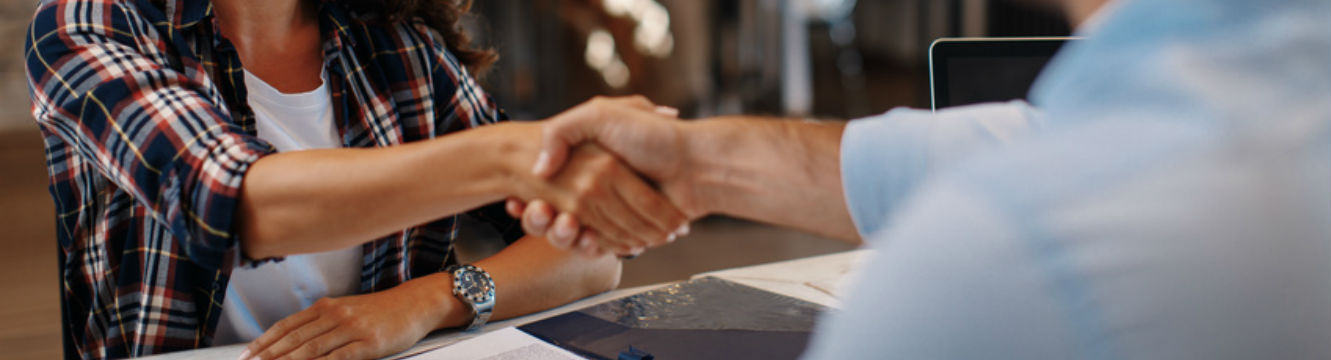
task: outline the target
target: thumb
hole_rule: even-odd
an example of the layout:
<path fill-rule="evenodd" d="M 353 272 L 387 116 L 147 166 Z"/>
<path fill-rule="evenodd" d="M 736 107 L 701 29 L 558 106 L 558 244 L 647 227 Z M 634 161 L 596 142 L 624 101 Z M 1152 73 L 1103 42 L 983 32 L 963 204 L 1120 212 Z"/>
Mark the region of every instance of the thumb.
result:
<path fill-rule="evenodd" d="M 594 124 L 583 124 L 577 119 L 555 119 L 544 124 L 542 131 L 542 141 L 539 154 L 532 170 L 534 175 L 544 178 L 550 178 L 560 170 L 567 160 L 570 147 L 584 141 L 585 136 L 584 132 L 588 126 L 594 126 Z"/>
<path fill-rule="evenodd" d="M 549 178 L 556 174 L 566 160 L 567 154 L 567 145 L 559 138 L 547 138 L 543 140 L 541 150 L 535 163 L 532 170 L 533 174 L 542 178 Z"/>
<path fill-rule="evenodd" d="M 677 108 L 666 106 L 656 106 L 653 110 L 656 114 L 672 118 L 678 118 L 680 113 L 680 112 Z"/>

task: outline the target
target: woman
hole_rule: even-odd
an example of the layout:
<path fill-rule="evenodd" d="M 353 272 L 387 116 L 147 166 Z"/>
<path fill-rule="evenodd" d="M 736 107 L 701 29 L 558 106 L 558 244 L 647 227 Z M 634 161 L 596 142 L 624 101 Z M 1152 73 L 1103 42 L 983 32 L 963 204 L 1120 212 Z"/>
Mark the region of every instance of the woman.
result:
<path fill-rule="evenodd" d="M 541 124 L 497 123 L 505 117 L 473 81 L 466 67 L 484 67 L 494 55 L 469 48 L 456 22 L 467 6 L 447 1 L 181 0 L 71 0 L 45 2 L 34 17 L 25 52 L 34 113 L 46 139 L 51 190 L 58 212 L 65 352 L 69 358 L 119 358 L 251 340 L 245 355 L 261 358 L 359 358 L 385 356 L 406 348 L 434 329 L 483 325 L 489 316 L 504 318 L 542 310 L 615 287 L 620 264 L 611 256 L 588 262 L 522 234 L 514 222 L 489 204 L 507 197 L 549 199 L 604 235 L 648 242 L 667 236 L 685 220 L 679 212 L 615 159 L 593 148 L 583 148 L 568 171 L 548 181 L 531 176 Z M 491 223 L 512 243 L 497 255 L 459 268 L 452 250 L 459 215 Z M 559 116 L 600 116 L 622 111 L 651 111 L 651 103 L 638 99 L 595 100 Z"/>

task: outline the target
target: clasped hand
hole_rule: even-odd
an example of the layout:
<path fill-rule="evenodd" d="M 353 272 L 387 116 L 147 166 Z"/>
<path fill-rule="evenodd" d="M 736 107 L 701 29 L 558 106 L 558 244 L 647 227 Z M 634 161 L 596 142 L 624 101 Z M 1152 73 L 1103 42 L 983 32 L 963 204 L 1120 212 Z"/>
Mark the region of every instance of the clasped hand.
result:
<path fill-rule="evenodd" d="M 596 98 L 551 119 L 544 124 L 541 153 L 532 171 L 536 176 L 549 177 L 556 181 L 570 173 L 582 172 L 579 158 L 589 145 L 598 145 L 596 152 L 608 150 L 633 169 L 632 173 L 642 175 L 656 184 L 659 191 L 683 214 L 679 217 L 659 211 L 629 211 L 589 213 L 567 205 L 571 199 L 529 198 L 511 198 L 506 207 L 510 214 L 521 219 L 527 234 L 543 234 L 556 247 L 576 250 L 586 256 L 595 257 L 607 252 L 623 255 L 635 255 L 648 248 L 664 245 L 689 232 L 686 220 L 702 216 L 698 197 L 683 178 L 687 164 L 682 153 L 684 138 L 680 133 L 675 109 L 659 107 L 641 96 L 616 98 Z M 643 202 L 649 208 L 666 206 L 658 202 L 656 193 L 634 186 L 632 193 L 622 194 L 641 197 L 620 199 L 625 202 Z M 655 233 L 625 233 L 637 229 L 649 229 L 641 223 L 684 224 L 665 236 Z M 593 196 L 582 201 L 595 202 L 605 196 Z"/>

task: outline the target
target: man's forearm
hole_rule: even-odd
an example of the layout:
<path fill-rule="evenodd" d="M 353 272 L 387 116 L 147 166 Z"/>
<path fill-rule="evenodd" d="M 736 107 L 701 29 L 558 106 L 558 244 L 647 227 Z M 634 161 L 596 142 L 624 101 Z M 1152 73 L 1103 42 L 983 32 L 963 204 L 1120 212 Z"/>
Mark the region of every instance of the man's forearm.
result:
<path fill-rule="evenodd" d="M 499 200 L 512 193 L 510 177 L 534 158 L 538 130 L 527 124 L 499 124 L 471 130 L 437 139 L 387 148 L 311 150 L 270 155 L 256 162 L 245 177 L 240 212 L 243 248 L 249 258 L 261 258 L 333 250 L 355 245 L 403 229 Z"/>
<path fill-rule="evenodd" d="M 823 122 L 784 120 L 737 116 L 681 124 L 686 162 L 682 177 L 694 190 L 692 197 L 704 212 L 724 214 L 793 228 L 848 241 L 859 242 L 859 236 L 850 217 L 844 197 L 839 157 L 841 137 L 845 124 L 841 122 Z"/>

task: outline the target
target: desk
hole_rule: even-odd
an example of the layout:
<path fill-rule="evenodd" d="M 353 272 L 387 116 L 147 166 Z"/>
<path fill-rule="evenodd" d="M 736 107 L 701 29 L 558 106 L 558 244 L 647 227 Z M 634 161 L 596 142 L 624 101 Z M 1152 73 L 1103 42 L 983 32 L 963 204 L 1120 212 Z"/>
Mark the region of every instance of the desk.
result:
<path fill-rule="evenodd" d="M 870 255 L 868 249 L 839 253 L 698 274 L 692 278 L 712 276 L 831 307 L 840 306 L 837 298 L 850 270 Z M 546 311 L 506 320 L 489 323 L 477 332 L 463 332 L 456 330 L 442 330 L 433 333 L 409 349 L 390 358 L 402 358 L 429 351 L 468 339 L 487 332 L 513 326 L 519 326 L 577 310 L 592 305 L 640 293 L 671 284 L 663 283 L 632 288 L 615 290 L 590 297 Z M 243 343 L 153 356 L 145 359 L 160 360 L 191 359 L 208 359 L 229 360 L 236 359 L 243 350 Z"/>

